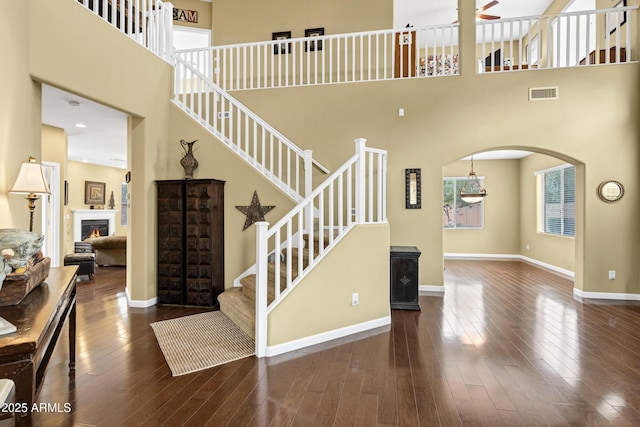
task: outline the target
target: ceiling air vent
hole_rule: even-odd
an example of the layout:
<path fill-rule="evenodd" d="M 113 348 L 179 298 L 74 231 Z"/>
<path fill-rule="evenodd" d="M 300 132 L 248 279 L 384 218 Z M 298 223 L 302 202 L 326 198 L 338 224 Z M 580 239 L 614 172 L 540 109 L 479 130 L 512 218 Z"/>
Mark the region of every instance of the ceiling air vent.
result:
<path fill-rule="evenodd" d="M 529 101 L 548 100 L 553 100 L 558 99 L 559 95 L 559 87 L 544 87 L 540 88 L 529 88 Z"/>

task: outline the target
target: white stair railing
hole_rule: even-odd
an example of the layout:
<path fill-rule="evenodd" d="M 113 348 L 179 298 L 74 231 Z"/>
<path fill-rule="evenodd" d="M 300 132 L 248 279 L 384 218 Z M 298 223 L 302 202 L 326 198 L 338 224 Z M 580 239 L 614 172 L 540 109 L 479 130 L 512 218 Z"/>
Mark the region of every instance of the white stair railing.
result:
<path fill-rule="evenodd" d="M 225 90 L 237 90 L 359 82 L 459 74 L 458 23 L 445 25 L 416 28 L 395 29 L 310 37 L 293 38 L 177 51 L 176 55 L 203 72 Z"/>
<path fill-rule="evenodd" d="M 173 7 L 172 3 L 154 0 L 76 0 L 82 5 L 112 25 L 117 29 L 165 60 L 171 63 L 173 52 Z"/>
<path fill-rule="evenodd" d="M 320 185 L 306 198 L 274 225 L 270 228 L 267 222 L 256 222 L 256 327 L 256 353 L 259 358 L 265 356 L 267 331 L 267 315 L 342 238 L 355 224 L 374 223 L 386 223 L 386 187 L 387 153 L 383 150 L 367 148 L 365 139 L 356 139 L 356 153 Z M 275 273 L 275 299 L 267 306 L 268 268 L 271 253 L 276 254 L 274 263 Z M 318 212 L 316 217 L 312 213 L 315 208 Z M 307 238 L 302 241 L 306 230 Z"/>
<path fill-rule="evenodd" d="M 329 173 L 327 169 L 313 159 L 311 151 L 301 149 L 254 113 L 211 81 L 191 64 L 176 56 L 175 61 L 175 84 L 173 101 L 177 105 L 261 173 L 269 179 L 279 188 L 296 201 L 302 200 L 312 190 L 312 166 L 316 166 L 325 173 Z"/>
<path fill-rule="evenodd" d="M 478 21 L 476 39 L 479 46 L 477 59 L 479 72 L 489 72 L 512 71 L 535 68 L 554 68 L 631 62 L 636 40 L 635 32 L 638 6 L 594 10 L 486 21 Z"/>

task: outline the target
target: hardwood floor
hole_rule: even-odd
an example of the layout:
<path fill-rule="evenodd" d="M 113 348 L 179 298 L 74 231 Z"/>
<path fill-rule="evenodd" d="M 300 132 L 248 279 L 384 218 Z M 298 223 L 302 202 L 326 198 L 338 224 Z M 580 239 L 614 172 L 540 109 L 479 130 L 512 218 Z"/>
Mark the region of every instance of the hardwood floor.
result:
<path fill-rule="evenodd" d="M 150 322 L 203 311 L 171 307 L 132 309 L 126 303 L 123 268 L 99 268 L 95 281 L 79 283 L 77 371 L 69 379 L 65 340 L 57 346 L 38 402 L 72 404 L 72 413 L 37 413 L 35 425 L 164 426 L 326 426 L 435 426 L 482 425 L 486 426 L 553 425 L 640 425 L 640 303 L 583 302 L 573 299 L 571 282 L 522 262 L 446 261 L 446 292 L 444 296 L 420 296 L 421 312 L 393 310 L 390 328 L 268 359 L 247 358 L 194 374 L 172 377 L 150 327 Z"/>

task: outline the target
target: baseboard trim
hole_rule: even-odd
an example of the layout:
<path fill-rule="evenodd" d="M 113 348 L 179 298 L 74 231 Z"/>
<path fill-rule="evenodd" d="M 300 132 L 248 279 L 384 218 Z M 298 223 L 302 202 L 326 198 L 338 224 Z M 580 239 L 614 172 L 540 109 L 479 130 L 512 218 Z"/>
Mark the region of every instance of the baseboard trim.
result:
<path fill-rule="evenodd" d="M 148 300 L 135 300 L 131 299 L 131 297 L 128 286 L 125 289 L 125 293 L 127 298 L 128 304 L 129 307 L 134 308 L 145 308 L 150 307 L 156 305 L 157 301 L 157 297 L 154 297 Z"/>
<path fill-rule="evenodd" d="M 481 254 L 459 253 L 444 253 L 444 259 L 475 260 L 518 260 L 532 264 L 558 274 L 571 280 L 575 280 L 575 272 L 559 267 L 531 258 L 517 254 Z"/>
<path fill-rule="evenodd" d="M 281 344 L 266 347 L 265 356 L 270 357 L 297 350 L 314 345 L 373 329 L 392 324 L 390 315 L 381 318 L 341 328 L 307 337 Z"/>
<path fill-rule="evenodd" d="M 444 286 L 438 285 L 419 285 L 418 288 L 419 294 L 420 292 L 433 293 L 440 293 L 444 294 L 445 290 Z"/>
<path fill-rule="evenodd" d="M 573 291 L 574 296 L 580 299 L 597 299 L 610 300 L 633 301 L 640 301 L 640 294 L 617 293 L 599 292 L 585 292 L 579 289 L 574 288 Z"/>

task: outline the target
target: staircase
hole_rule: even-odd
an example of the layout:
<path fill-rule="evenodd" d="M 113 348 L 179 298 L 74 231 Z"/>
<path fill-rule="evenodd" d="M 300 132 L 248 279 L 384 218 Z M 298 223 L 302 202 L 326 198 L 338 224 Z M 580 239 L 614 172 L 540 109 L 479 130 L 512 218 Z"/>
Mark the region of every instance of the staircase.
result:
<path fill-rule="evenodd" d="M 256 315 L 256 288 L 257 278 L 256 274 L 249 274 L 239 280 L 241 286 L 228 289 L 219 296 L 220 310 L 243 330 L 249 337 L 255 338 Z M 276 257 L 272 256 L 267 267 L 268 272 L 267 285 L 267 304 L 272 304 L 276 297 L 276 275 L 279 275 L 278 285 L 281 293 L 286 290 L 287 270 L 287 263 L 284 261 L 287 257 L 286 249 L 279 258 L 280 262 L 276 264 Z M 300 255 L 305 269 L 309 264 L 309 235 L 305 234 L 303 238 L 306 246 L 301 250 L 297 248 L 291 248 L 291 257 L 296 260 Z M 320 240 L 315 232 L 314 257 L 319 256 Z M 290 279 L 295 280 L 298 276 L 298 271 L 293 271 Z M 325 248 L 328 244 L 328 237 L 324 237 L 322 244 Z"/>
<path fill-rule="evenodd" d="M 313 159 L 311 151 L 301 149 L 207 77 L 189 57 L 174 55 L 170 46 L 172 23 L 166 12 L 171 8 L 160 0 L 140 0 L 142 9 L 147 11 L 152 36 L 137 41 L 175 66 L 175 81 L 173 102 L 182 110 L 298 204 L 271 227 L 265 222 L 256 222 L 256 263 L 234 281 L 234 287 L 222 293 L 218 298 L 222 311 L 256 341 L 256 356 L 265 357 L 267 344 L 267 316 L 291 290 L 295 288 L 323 257 L 357 224 L 386 223 L 386 180 L 387 156 L 386 151 L 367 148 L 365 139 L 356 139 L 356 153 L 314 190 L 312 186 L 312 168 L 316 167 L 325 173 L 330 172 Z M 134 39 L 137 33 L 125 29 L 137 28 L 137 21 L 120 14 L 118 22 L 110 22 L 118 29 Z M 100 16 L 114 18 L 103 7 L 98 11 L 97 2 L 78 0 L 84 6 Z M 129 5 L 129 17 L 134 16 Z"/>

